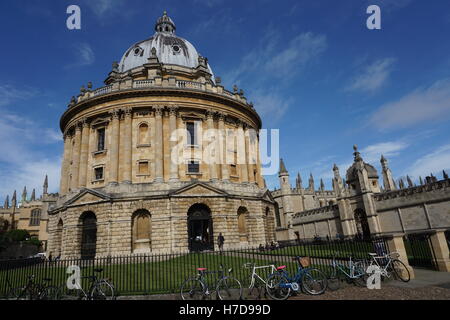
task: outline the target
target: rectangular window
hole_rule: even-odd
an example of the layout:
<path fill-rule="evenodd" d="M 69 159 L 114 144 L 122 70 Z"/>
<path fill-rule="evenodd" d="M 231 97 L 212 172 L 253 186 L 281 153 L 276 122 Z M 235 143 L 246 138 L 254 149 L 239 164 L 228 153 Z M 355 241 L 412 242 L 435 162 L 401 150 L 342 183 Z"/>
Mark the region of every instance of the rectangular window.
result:
<path fill-rule="evenodd" d="M 105 128 L 101 128 L 97 130 L 97 151 L 101 151 L 105 150 Z"/>
<path fill-rule="evenodd" d="M 103 180 L 103 167 L 99 167 L 94 169 L 95 175 L 95 180 Z"/>
<path fill-rule="evenodd" d="M 138 174 L 143 175 L 148 175 L 149 173 L 149 165 L 148 161 L 143 161 L 138 163 Z"/>
<path fill-rule="evenodd" d="M 190 145 L 196 145 L 197 143 L 196 129 L 196 125 L 195 122 L 188 122 L 186 123 L 187 139 L 187 144 Z"/>
<path fill-rule="evenodd" d="M 188 173 L 198 173 L 200 172 L 199 167 L 199 162 L 197 161 L 189 161 L 188 164 Z"/>

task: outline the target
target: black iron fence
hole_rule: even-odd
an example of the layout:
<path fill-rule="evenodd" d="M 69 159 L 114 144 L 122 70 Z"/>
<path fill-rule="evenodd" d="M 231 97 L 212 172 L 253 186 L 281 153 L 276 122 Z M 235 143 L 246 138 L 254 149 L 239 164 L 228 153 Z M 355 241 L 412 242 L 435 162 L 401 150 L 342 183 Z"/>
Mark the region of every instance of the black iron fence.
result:
<path fill-rule="evenodd" d="M 437 266 L 436 259 L 433 246 L 431 240 L 431 233 L 420 233 L 418 234 L 409 234 L 404 236 L 405 249 L 408 257 L 408 261 L 411 266 L 422 268 L 437 270 Z"/>
<path fill-rule="evenodd" d="M 312 266 L 321 269 L 327 274 L 330 270 L 331 259 L 335 256 L 343 262 L 348 261 L 350 256 L 356 259 L 368 259 L 368 252 L 388 253 L 389 249 L 384 239 L 373 239 L 371 240 L 320 240 L 304 242 L 295 241 L 285 242 L 275 246 L 226 250 L 222 252 L 212 251 L 156 254 L 102 257 L 90 260 L 70 259 L 55 261 L 46 261 L 33 259 L 0 261 L 0 296 L 4 295 L 12 288 L 25 285 L 29 276 L 34 275 L 37 282 L 50 277 L 52 285 L 59 286 L 67 293 L 66 284 L 68 277 L 67 270 L 69 266 L 75 265 L 80 267 L 82 277 L 96 274 L 95 269 L 104 269 L 98 276 L 110 279 L 119 295 L 170 293 L 176 293 L 185 279 L 196 274 L 196 268 L 203 267 L 212 270 L 218 270 L 222 264 L 225 270 L 232 268 L 233 275 L 246 287 L 250 282 L 251 269 L 243 267 L 248 263 L 254 263 L 258 265 L 286 265 L 289 272 L 295 272 L 297 267 L 292 258 L 298 256 L 305 256 L 310 257 Z M 88 279 L 83 279 L 82 284 L 83 289 L 89 287 Z M 208 280 L 214 283 L 216 274 L 212 274 Z"/>

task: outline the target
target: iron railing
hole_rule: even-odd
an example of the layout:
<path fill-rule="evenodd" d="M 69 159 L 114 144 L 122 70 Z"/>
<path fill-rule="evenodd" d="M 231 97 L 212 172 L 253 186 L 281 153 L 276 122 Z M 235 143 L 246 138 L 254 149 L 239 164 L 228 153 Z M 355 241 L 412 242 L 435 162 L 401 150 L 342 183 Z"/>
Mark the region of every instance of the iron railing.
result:
<path fill-rule="evenodd" d="M 76 265 L 80 267 L 82 276 L 95 275 L 95 269 L 102 268 L 102 273 L 96 276 L 110 279 L 119 295 L 170 293 L 178 293 L 182 282 L 187 278 L 196 274 L 196 268 L 203 267 L 213 270 L 218 270 L 222 264 L 226 269 L 233 268 L 233 276 L 240 280 L 244 288 L 249 286 L 251 270 L 243 267 L 247 263 L 254 263 L 258 265 L 264 265 L 273 264 L 277 266 L 286 265 L 290 272 L 295 272 L 297 266 L 292 258 L 296 256 L 306 256 L 311 257 L 311 265 L 329 273 L 331 260 L 334 254 L 345 264 L 351 255 L 354 259 L 368 259 L 368 252 L 387 253 L 388 247 L 384 239 L 358 240 L 326 240 L 302 242 L 288 242 L 265 247 L 232 249 L 221 252 L 217 251 L 188 252 L 101 257 L 90 260 L 69 259 L 53 261 L 30 259 L 0 261 L 0 296 L 4 296 L 12 288 L 19 287 L 25 285 L 29 275 L 35 275 L 37 282 L 50 277 L 52 285 L 60 286 L 67 293 L 66 283 L 69 276 L 66 272 L 69 266 Z M 87 279 L 82 282 L 83 288 L 88 286 Z"/>

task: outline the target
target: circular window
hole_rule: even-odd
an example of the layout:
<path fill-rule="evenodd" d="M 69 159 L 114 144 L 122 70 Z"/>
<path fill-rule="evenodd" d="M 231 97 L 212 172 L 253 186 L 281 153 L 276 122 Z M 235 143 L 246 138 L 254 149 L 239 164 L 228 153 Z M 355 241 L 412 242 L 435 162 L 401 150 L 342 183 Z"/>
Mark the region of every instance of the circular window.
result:
<path fill-rule="evenodd" d="M 173 47 L 172 45 L 172 49 L 174 53 L 179 53 L 180 51 L 180 47 L 178 45 L 174 45 Z"/>
<path fill-rule="evenodd" d="M 143 50 L 141 49 L 143 48 L 137 47 L 134 49 L 133 50 L 135 56 L 136 56 L 141 54 Z"/>

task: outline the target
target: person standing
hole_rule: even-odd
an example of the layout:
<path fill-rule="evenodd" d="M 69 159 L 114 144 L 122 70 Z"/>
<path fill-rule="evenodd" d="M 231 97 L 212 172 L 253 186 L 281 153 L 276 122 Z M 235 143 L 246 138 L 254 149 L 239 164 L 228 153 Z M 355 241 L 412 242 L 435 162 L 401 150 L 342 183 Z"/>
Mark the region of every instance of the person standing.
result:
<path fill-rule="evenodd" d="M 219 232 L 218 240 L 217 238 L 219 250 L 222 255 L 224 242 L 225 241 L 224 237 L 221 232 L 220 234 Z"/>

